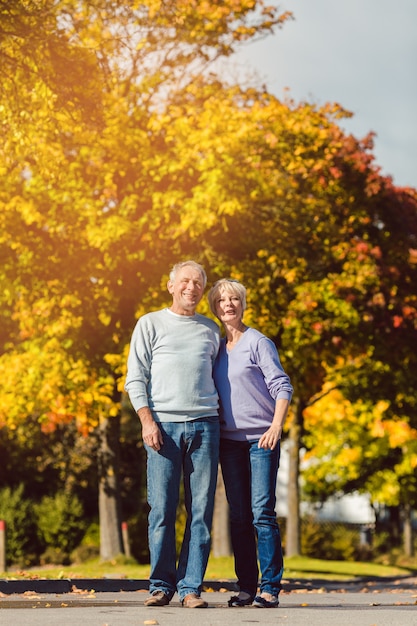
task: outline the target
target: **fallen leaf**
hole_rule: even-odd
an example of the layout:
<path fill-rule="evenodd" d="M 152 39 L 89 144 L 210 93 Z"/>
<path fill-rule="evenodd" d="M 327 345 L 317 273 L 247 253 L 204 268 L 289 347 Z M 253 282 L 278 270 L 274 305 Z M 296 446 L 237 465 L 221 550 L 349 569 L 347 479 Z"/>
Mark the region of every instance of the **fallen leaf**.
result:
<path fill-rule="evenodd" d="M 30 591 L 25 591 L 22 595 L 26 597 L 32 597 L 30 598 L 40 599 L 40 597 L 36 592 Z"/>
<path fill-rule="evenodd" d="M 71 589 L 72 594 L 73 593 L 85 595 L 92 594 L 96 593 L 94 589 L 88 590 L 84 589 L 80 589 L 73 585 Z"/>

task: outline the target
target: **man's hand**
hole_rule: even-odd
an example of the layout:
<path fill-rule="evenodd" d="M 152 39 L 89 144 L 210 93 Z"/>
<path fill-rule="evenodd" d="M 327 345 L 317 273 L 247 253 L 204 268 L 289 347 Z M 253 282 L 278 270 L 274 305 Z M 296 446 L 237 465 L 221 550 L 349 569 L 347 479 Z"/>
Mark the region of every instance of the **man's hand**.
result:
<path fill-rule="evenodd" d="M 156 451 L 160 450 L 163 444 L 163 439 L 162 434 L 157 424 L 153 418 L 149 407 L 142 407 L 137 412 L 142 425 L 142 438 L 144 443 L 149 447 Z"/>

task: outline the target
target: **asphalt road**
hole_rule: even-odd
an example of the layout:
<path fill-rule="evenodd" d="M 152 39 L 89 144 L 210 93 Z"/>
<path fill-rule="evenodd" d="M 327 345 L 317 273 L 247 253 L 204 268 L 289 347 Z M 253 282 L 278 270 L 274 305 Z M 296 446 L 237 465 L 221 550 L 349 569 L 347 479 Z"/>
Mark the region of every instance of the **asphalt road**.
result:
<path fill-rule="evenodd" d="M 209 603 L 208 609 L 183 609 L 175 595 L 169 607 L 145 607 L 143 603 L 148 594 L 146 581 L 102 581 L 95 580 L 73 581 L 26 581 L 26 590 L 22 586 L 13 592 L 13 581 L 0 581 L 0 624 L 6 626 L 126 626 L 150 625 L 171 626 L 231 626 L 245 624 L 304 626 L 417 626 L 417 578 L 390 580 L 359 580 L 345 584 L 325 581 L 285 580 L 280 598 L 280 607 L 276 609 L 259 609 L 254 607 L 228 608 L 227 601 L 233 591 L 233 582 L 206 581 L 203 596 Z M 69 590 L 63 593 L 64 584 L 70 585 Z"/>

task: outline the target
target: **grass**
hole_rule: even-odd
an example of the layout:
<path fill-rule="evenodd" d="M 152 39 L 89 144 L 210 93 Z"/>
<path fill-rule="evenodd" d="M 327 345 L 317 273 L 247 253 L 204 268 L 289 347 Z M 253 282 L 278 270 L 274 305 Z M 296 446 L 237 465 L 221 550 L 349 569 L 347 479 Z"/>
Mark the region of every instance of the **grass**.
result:
<path fill-rule="evenodd" d="M 343 561 L 326 561 L 304 557 L 292 557 L 285 560 L 285 569 L 284 576 L 287 578 L 325 578 L 335 580 L 339 580 L 350 579 L 360 577 L 375 577 L 382 578 L 408 576 L 414 575 L 415 571 L 405 567 L 384 565 L 371 562 Z"/>
<path fill-rule="evenodd" d="M 350 580 L 360 577 L 398 577 L 415 575 L 415 571 L 404 567 L 398 567 L 366 562 L 332 561 L 325 561 L 298 556 L 285 559 L 284 579 L 313 579 L 318 578 L 332 580 Z M 39 567 L 24 571 L 10 571 L 0 575 L 4 579 L 32 579 L 36 578 L 49 579 L 94 578 L 117 577 L 131 579 L 149 579 L 149 565 L 140 565 L 122 559 L 109 562 L 101 562 L 97 559 L 79 565 Z M 207 580 L 235 580 L 235 576 L 232 557 L 210 557 L 205 578 Z"/>

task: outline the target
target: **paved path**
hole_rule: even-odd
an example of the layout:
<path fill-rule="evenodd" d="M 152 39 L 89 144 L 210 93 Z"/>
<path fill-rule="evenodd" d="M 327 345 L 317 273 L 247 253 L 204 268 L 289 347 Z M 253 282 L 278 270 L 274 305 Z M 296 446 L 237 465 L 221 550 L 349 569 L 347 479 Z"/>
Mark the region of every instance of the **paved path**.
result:
<path fill-rule="evenodd" d="M 335 583 L 327 581 L 285 580 L 280 598 L 280 607 L 276 609 L 258 609 L 253 607 L 229 608 L 226 603 L 232 592 L 233 582 L 206 581 L 203 597 L 209 602 L 209 608 L 202 610 L 182 609 L 176 595 L 168 607 L 145 607 L 143 603 L 148 594 L 146 581 L 85 580 L 59 581 L 0 581 L 0 624 L 6 626 L 126 626 L 151 625 L 172 626 L 228 626 L 254 624 L 285 626 L 417 626 L 417 577 L 392 580 L 357 581 L 346 583 Z M 71 585 L 68 591 L 63 591 L 65 585 Z M 26 584 L 18 586 L 17 582 Z"/>

